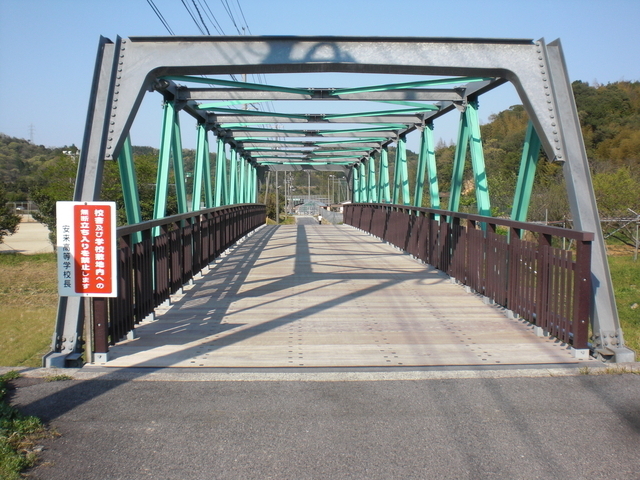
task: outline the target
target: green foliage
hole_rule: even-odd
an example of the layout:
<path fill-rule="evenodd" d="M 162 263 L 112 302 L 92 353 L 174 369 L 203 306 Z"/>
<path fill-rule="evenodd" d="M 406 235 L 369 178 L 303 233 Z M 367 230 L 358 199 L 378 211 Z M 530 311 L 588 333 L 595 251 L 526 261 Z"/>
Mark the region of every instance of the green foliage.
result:
<path fill-rule="evenodd" d="M 3 243 L 3 238 L 16 232 L 20 221 L 20 216 L 16 215 L 6 206 L 7 200 L 4 186 L 0 182 L 0 243 Z"/>
<path fill-rule="evenodd" d="M 625 336 L 625 342 L 627 346 L 635 350 L 638 355 L 640 354 L 640 261 L 634 261 L 632 256 L 609 256 L 609 263 L 620 320 L 621 326 Z"/>
<path fill-rule="evenodd" d="M 0 479 L 17 479 L 22 478 L 20 472 L 34 464 L 36 457 L 31 451 L 33 441 L 44 436 L 45 430 L 41 421 L 37 417 L 23 415 L 5 400 L 8 382 L 19 377 L 14 370 L 0 377 Z"/>

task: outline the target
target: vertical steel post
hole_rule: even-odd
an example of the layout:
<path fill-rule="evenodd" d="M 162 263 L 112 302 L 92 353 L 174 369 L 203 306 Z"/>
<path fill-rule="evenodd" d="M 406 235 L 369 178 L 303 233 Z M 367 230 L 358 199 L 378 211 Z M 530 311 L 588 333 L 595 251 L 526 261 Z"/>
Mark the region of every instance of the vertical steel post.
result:
<path fill-rule="evenodd" d="M 465 160 L 469 138 L 469 133 L 467 123 L 467 118 L 464 112 L 461 113 L 454 162 L 450 190 L 450 195 L 448 209 L 449 211 L 458 212 L 459 208 L 460 200 L 462 189 Z"/>
<path fill-rule="evenodd" d="M 368 182 L 367 188 L 368 192 L 368 201 L 372 203 L 378 203 L 377 188 L 376 174 L 375 163 L 375 156 L 373 153 L 368 160 L 368 174 L 367 178 Z"/>
<path fill-rule="evenodd" d="M 174 118 L 174 124 L 172 140 L 172 154 L 176 188 L 176 192 L 178 207 L 178 213 L 188 213 L 188 206 L 186 190 L 186 181 L 182 151 L 181 132 L 178 112 L 176 111 Z"/>
<path fill-rule="evenodd" d="M 360 202 L 369 202 L 367 187 L 366 168 L 364 162 L 359 162 L 359 182 Z"/>
<path fill-rule="evenodd" d="M 394 180 L 393 204 L 398 204 L 400 200 L 400 195 L 402 195 L 402 203 L 405 205 L 410 205 L 410 199 L 406 151 L 406 136 L 400 136 L 397 143 L 396 160 Z"/>
<path fill-rule="evenodd" d="M 237 153 L 235 149 L 231 147 L 230 154 L 229 191 L 228 204 L 231 205 L 236 204 L 238 201 L 237 190 L 238 192 Z"/>
<path fill-rule="evenodd" d="M 426 139 L 426 144 L 427 146 L 426 151 L 427 169 L 429 178 L 430 208 L 440 209 L 440 198 L 438 182 L 436 161 L 435 154 L 435 144 L 433 138 L 433 123 L 430 123 L 425 126 L 424 132 Z"/>
<path fill-rule="evenodd" d="M 122 186 L 126 214 L 128 224 L 136 224 L 142 222 L 137 180 L 130 138 L 127 135 L 122 150 L 118 158 L 118 164 Z M 133 243 L 139 243 L 142 239 L 141 232 L 135 232 L 132 236 Z"/>
<path fill-rule="evenodd" d="M 168 193 L 171 150 L 172 141 L 175 124 L 175 109 L 173 103 L 167 101 L 164 106 L 163 124 L 162 129 L 157 172 L 155 199 L 154 204 L 153 219 L 159 219 L 165 216 Z M 153 235 L 157 237 L 160 233 L 159 227 L 153 228 Z"/>
<path fill-rule="evenodd" d="M 391 203 L 390 188 L 389 174 L 388 157 L 388 147 L 384 146 L 381 150 L 380 155 L 380 167 L 378 191 L 378 197 L 381 203 Z"/>
<path fill-rule="evenodd" d="M 428 149 L 426 131 L 427 127 L 421 129 L 419 152 L 418 163 L 416 173 L 416 178 L 413 207 L 422 207 L 422 201 L 424 189 L 425 174 L 427 163 L 427 153 Z"/>
<path fill-rule="evenodd" d="M 357 164 L 352 167 L 352 179 L 353 183 L 352 194 L 352 199 L 353 203 L 359 203 L 360 201 L 359 187 L 360 183 L 359 176 L 359 168 Z"/>
<path fill-rule="evenodd" d="M 207 135 L 205 126 L 203 124 L 199 124 L 197 128 L 197 139 L 195 163 L 193 179 L 192 202 L 192 211 L 200 210 L 200 204 L 202 192 L 203 177 L 205 174 L 205 163 L 208 164 L 208 147 L 205 151 Z"/>
<path fill-rule="evenodd" d="M 218 138 L 217 143 L 216 168 L 215 193 L 214 206 L 219 207 L 227 204 L 227 194 L 228 190 L 227 185 L 226 162 L 225 142 L 222 138 Z"/>
<path fill-rule="evenodd" d="M 491 216 L 491 210 L 489 192 L 487 177 L 484 158 L 478 113 L 478 101 L 474 100 L 469 102 L 465 113 L 469 129 L 471 161 L 474 174 L 478 215 Z"/>
<path fill-rule="evenodd" d="M 517 221 L 526 222 L 527 218 L 529 205 L 533 187 L 541 144 L 540 140 L 531 121 L 529 121 L 526 134 L 517 181 L 517 185 L 512 208 L 511 219 Z"/>
<path fill-rule="evenodd" d="M 247 192 L 248 182 L 246 167 L 246 160 L 242 157 L 238 157 L 239 171 L 239 179 L 238 186 L 237 203 L 247 203 L 246 196 Z"/>

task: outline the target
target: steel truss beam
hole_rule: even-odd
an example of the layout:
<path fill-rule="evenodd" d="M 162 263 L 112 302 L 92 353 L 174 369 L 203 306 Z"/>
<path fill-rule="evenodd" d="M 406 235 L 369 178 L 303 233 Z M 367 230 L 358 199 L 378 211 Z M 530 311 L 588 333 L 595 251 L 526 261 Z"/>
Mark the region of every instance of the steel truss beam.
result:
<path fill-rule="evenodd" d="M 456 108 L 465 108 L 465 101 L 508 81 L 512 83 L 519 95 L 548 158 L 562 162 L 574 224 L 578 229 L 595 232 L 592 265 L 594 304 L 593 320 L 594 344 L 604 355 L 613 354 L 618 362 L 633 359 L 633 353 L 625 347 L 619 325 L 586 154 L 560 42 L 488 39 L 311 37 L 136 37 L 125 39 L 118 37 L 114 43 L 104 38 L 100 40 L 74 199 L 80 201 L 99 200 L 103 161 L 117 159 L 146 91 L 161 90 L 167 100 L 175 99 L 175 88 L 162 79 L 167 76 L 327 72 L 404 74 L 420 76 L 472 76 L 478 79 L 495 79 L 468 85 L 462 101 L 443 99 L 437 111 L 411 115 L 390 114 L 373 117 L 327 118 L 307 117 L 286 119 L 290 123 L 309 123 L 313 120 L 340 123 L 390 123 L 406 125 L 398 132 L 405 135 Z M 80 351 L 78 339 L 82 324 L 81 304 L 74 299 L 62 299 L 53 346 L 52 363 Z M 229 123 L 283 121 L 275 116 L 217 115 L 199 109 L 189 99 L 183 111 L 218 131 L 221 120 Z M 357 167 L 345 170 L 354 185 L 353 196 L 357 202 L 359 183 Z M 344 89 L 337 94 L 342 97 L 363 93 L 372 99 L 373 90 Z M 308 89 L 277 88 L 272 90 L 308 96 Z M 389 138 L 382 143 L 381 162 L 384 157 L 384 147 L 399 140 Z M 236 167 L 235 153 L 232 149 L 231 168 Z M 234 138 L 227 138 L 230 144 L 242 148 Z M 237 87 L 237 83 L 222 83 L 216 80 L 216 84 Z M 380 188 L 384 182 L 383 168 L 380 168 Z M 414 101 L 418 99 L 395 99 L 386 101 Z M 231 175 L 231 187 L 237 180 Z"/>

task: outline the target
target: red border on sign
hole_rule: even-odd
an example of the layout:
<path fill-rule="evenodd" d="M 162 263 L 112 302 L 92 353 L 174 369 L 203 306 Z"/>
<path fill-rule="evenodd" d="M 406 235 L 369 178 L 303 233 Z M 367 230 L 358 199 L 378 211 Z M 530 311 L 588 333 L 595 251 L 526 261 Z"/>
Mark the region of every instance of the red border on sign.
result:
<path fill-rule="evenodd" d="M 100 294 L 107 295 L 112 293 L 112 253 L 111 236 L 112 232 L 111 217 L 111 205 L 74 205 L 73 215 L 74 219 L 74 233 L 75 292 L 83 294 Z"/>

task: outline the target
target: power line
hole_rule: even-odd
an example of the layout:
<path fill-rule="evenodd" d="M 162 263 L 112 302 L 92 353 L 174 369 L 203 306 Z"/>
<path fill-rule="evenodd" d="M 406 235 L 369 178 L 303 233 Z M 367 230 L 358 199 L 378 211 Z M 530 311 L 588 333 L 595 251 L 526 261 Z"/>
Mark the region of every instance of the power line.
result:
<path fill-rule="evenodd" d="M 203 35 L 205 35 L 205 33 L 202 29 L 191 11 L 185 1 L 186 0 L 181 0 L 182 3 L 186 10 L 187 10 L 193 21 L 194 22 L 201 33 Z"/>
<path fill-rule="evenodd" d="M 195 0 L 192 0 L 192 2 L 197 12 L 201 22 L 205 29 L 207 33 L 207 35 L 211 35 L 210 32 L 203 19 L 199 9 L 198 8 L 195 2 Z"/>
<path fill-rule="evenodd" d="M 156 14 L 164 26 L 171 35 L 175 35 L 175 34 L 170 27 L 167 22 L 158 8 L 154 3 L 153 0 L 147 0 L 148 3 Z"/>
<path fill-rule="evenodd" d="M 221 2 L 236 29 L 239 35 L 243 35 L 239 28 L 234 17 L 228 2 L 228 0 L 221 0 Z"/>
<path fill-rule="evenodd" d="M 242 8 L 240 4 L 239 0 L 236 0 L 236 2 L 240 11 L 242 17 L 245 24 L 250 35 L 253 35 L 249 27 L 247 22 Z"/>
<path fill-rule="evenodd" d="M 208 17 L 214 28 L 220 35 L 225 35 L 224 30 L 211 10 L 208 4 L 207 0 L 202 0 L 203 1 L 206 8 L 202 8 L 206 16 Z M 201 0 L 199 0 L 198 1 L 202 7 L 202 5 Z M 209 13 L 206 13 L 208 9 Z"/>

